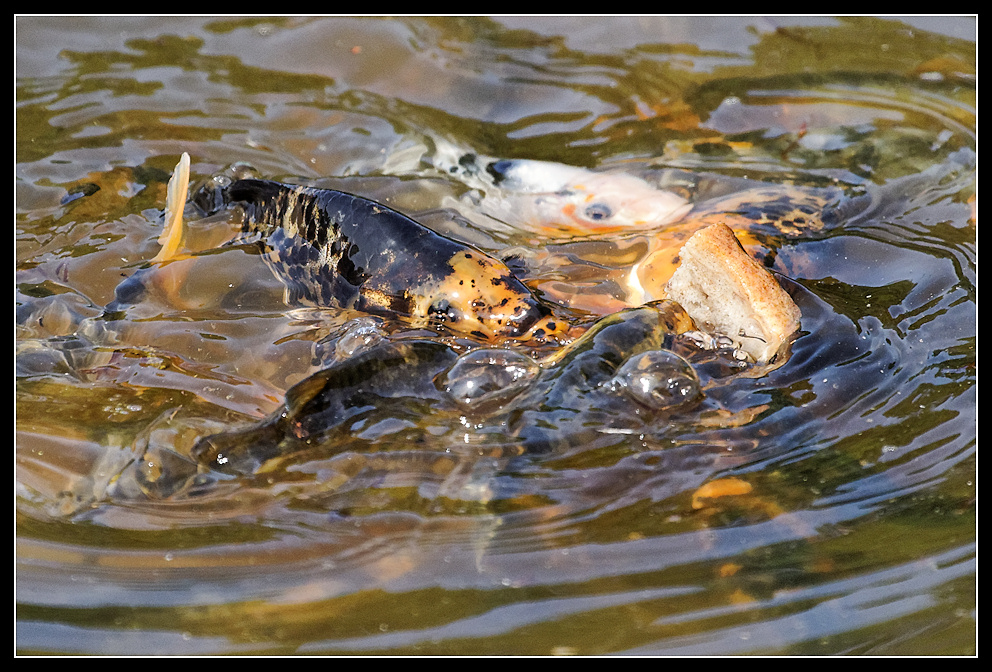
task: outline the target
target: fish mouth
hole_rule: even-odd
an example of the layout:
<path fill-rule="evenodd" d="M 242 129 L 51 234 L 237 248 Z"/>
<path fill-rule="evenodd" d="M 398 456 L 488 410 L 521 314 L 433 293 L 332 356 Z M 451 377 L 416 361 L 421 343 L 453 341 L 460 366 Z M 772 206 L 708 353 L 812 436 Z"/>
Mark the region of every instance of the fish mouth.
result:
<path fill-rule="evenodd" d="M 261 175 L 254 167 L 247 163 L 237 162 L 226 169 L 211 176 L 199 184 L 192 192 L 191 201 L 202 216 L 211 216 L 230 206 L 232 202 L 229 192 L 231 185 L 240 180 L 249 179 L 260 179 Z"/>

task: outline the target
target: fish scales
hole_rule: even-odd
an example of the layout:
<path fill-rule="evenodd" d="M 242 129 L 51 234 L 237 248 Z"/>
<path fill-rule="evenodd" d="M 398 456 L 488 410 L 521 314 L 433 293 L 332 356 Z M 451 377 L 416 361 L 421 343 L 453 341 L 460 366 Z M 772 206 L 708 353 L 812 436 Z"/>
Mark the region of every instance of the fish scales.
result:
<path fill-rule="evenodd" d="M 286 284 L 290 303 L 351 308 L 374 314 L 407 316 L 419 325 L 442 326 L 486 340 L 546 340 L 564 332 L 565 327 L 503 263 L 473 247 L 438 234 L 405 215 L 376 202 L 344 192 L 244 178 L 227 186 L 225 200 L 242 205 L 246 213 L 243 231 L 261 235 L 267 248 L 266 261 Z"/>

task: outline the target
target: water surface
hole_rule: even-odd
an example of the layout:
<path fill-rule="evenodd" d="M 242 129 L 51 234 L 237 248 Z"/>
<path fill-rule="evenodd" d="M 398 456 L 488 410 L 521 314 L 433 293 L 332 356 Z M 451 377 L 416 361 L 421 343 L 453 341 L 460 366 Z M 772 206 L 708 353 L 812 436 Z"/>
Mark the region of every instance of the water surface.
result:
<path fill-rule="evenodd" d="M 636 17 L 611 19 L 459 18 L 436 19 L 24 17 L 16 20 L 16 392 L 17 648 L 20 653 L 173 654 L 973 654 L 976 634 L 976 69 L 974 19 Z M 584 402 L 575 423 L 547 430 L 564 437 L 541 455 L 507 455 L 483 413 L 426 415 L 413 423 L 383 410 L 362 434 L 239 477 L 217 477 L 199 490 L 172 488 L 198 438 L 251 423 L 280 407 L 287 389 L 321 367 L 321 340 L 353 324 L 354 313 L 291 311 L 278 281 L 251 251 L 233 246 L 199 256 L 184 279 L 182 308 L 146 301 L 113 323 L 100 319 L 119 282 L 157 252 L 167 180 L 182 151 L 192 155 L 194 180 L 247 160 L 265 176 L 340 188 L 377 199 L 493 253 L 542 245 L 474 222 L 458 181 L 397 170 L 399 159 L 439 135 L 492 156 L 540 159 L 649 173 L 684 171 L 717 192 L 745 181 L 840 190 L 834 222 L 821 233 L 790 239 L 769 259 L 803 309 L 802 331 L 785 366 L 757 377 L 704 374 L 706 401 L 689 413 L 604 425 L 598 400 Z M 223 221 L 191 219 L 193 238 L 210 251 Z"/>

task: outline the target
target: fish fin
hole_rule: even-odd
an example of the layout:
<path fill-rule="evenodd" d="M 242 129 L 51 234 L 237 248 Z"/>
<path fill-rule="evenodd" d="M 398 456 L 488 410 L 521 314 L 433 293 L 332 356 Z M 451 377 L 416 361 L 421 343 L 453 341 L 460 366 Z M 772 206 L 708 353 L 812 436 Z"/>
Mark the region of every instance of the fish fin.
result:
<path fill-rule="evenodd" d="M 158 241 L 162 248 L 152 261 L 157 262 L 172 260 L 177 257 L 177 252 L 182 243 L 184 235 L 183 213 L 187 198 L 190 168 L 190 156 L 184 152 L 181 157 L 169 182 L 168 187 L 165 214 L 165 225 Z"/>

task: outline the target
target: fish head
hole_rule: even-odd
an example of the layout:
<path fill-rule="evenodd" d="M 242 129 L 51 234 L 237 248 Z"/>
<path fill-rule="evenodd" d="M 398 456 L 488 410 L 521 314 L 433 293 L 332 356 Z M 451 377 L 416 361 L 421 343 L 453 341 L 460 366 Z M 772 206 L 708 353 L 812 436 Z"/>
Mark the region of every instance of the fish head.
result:
<path fill-rule="evenodd" d="M 488 171 L 502 191 L 501 215 L 510 223 L 532 232 L 558 237 L 591 236 L 623 231 L 640 231 L 654 229 L 678 220 L 688 213 L 692 206 L 687 199 L 678 194 L 658 188 L 633 175 L 611 172 L 600 172 L 548 162 L 525 160 L 504 160 L 489 164 Z"/>
<path fill-rule="evenodd" d="M 683 197 L 675 193 L 655 188 L 643 180 L 634 176 L 614 173 L 590 173 L 569 182 L 557 195 L 560 199 L 558 223 L 567 229 L 577 233 L 598 234 L 622 231 L 639 231 L 655 229 L 680 219 L 692 208 L 691 204 Z"/>
<path fill-rule="evenodd" d="M 565 321 L 555 318 L 550 309 L 544 304 L 500 261 L 474 250 L 457 252 L 449 261 L 451 272 L 440 278 L 435 278 L 409 292 L 412 316 L 430 324 L 442 325 L 453 330 L 491 343 L 510 342 L 553 343 L 566 337 L 568 325 Z"/>

